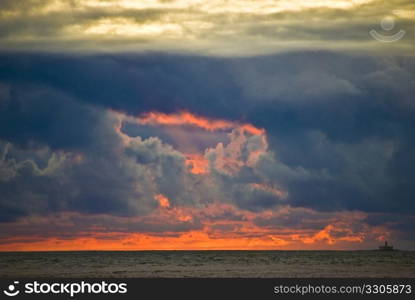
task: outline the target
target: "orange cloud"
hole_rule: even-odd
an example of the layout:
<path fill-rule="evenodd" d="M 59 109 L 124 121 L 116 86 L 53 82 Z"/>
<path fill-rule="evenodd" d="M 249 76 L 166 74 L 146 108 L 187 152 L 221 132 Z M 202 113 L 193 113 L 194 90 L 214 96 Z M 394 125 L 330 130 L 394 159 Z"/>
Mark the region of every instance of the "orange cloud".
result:
<path fill-rule="evenodd" d="M 168 198 L 167 198 L 163 195 L 161 194 L 159 194 L 155 196 L 155 198 L 158 202 L 160 206 L 161 207 L 166 208 L 170 207 L 170 204 Z"/>
<path fill-rule="evenodd" d="M 330 245 L 334 244 L 341 241 L 356 242 L 362 243 L 365 237 L 360 233 L 353 233 L 349 228 L 345 227 L 338 227 L 338 225 L 330 224 L 323 229 L 310 237 L 303 237 L 301 238 L 296 236 L 295 238 L 301 240 L 305 244 L 312 244 L 325 241 Z M 335 236 L 335 233 L 341 233 L 342 235 L 338 237 Z"/>
<path fill-rule="evenodd" d="M 288 250 L 309 249 L 342 249 L 346 244 L 339 244 L 345 241 L 350 243 L 361 242 L 359 239 L 346 237 L 339 239 L 333 239 L 331 236 L 327 242 L 325 234 L 319 236 L 319 238 L 312 241 L 306 239 L 298 240 L 296 234 L 290 235 L 264 234 L 261 236 L 213 236 L 208 232 L 199 230 L 186 232 L 176 236 L 167 235 L 154 235 L 142 233 L 132 233 L 119 235 L 119 233 L 91 233 L 86 237 L 76 237 L 72 239 L 54 237 L 31 242 L 23 242 L 12 239 L 4 240 L 0 247 L 0 251 L 60 251 L 83 250 L 269 250 L 284 249 Z M 333 245 L 339 243 L 338 248 Z M 32 239 L 34 237 L 26 237 Z"/>
<path fill-rule="evenodd" d="M 159 210 L 155 210 L 153 213 L 148 215 L 141 218 L 144 221 L 150 221 L 150 223 L 168 223 L 172 221 L 176 220 L 180 222 L 191 222 L 193 219 L 192 214 L 195 211 L 191 208 L 179 207 L 172 207 L 168 198 L 161 194 L 155 195 L 155 199 L 159 202 Z"/>
<path fill-rule="evenodd" d="M 208 161 L 203 155 L 195 153 L 191 153 L 187 154 L 184 154 L 186 158 L 185 164 L 188 166 L 191 173 L 196 174 L 204 174 L 208 172 Z"/>
<path fill-rule="evenodd" d="M 191 250 L 236 249 L 240 250 L 259 249 L 340 249 L 363 243 L 370 230 L 354 232 L 348 222 L 360 221 L 359 217 L 347 214 L 337 216 L 333 215 L 332 221 L 321 230 L 313 230 L 306 228 L 284 228 L 262 227 L 255 224 L 254 220 L 259 217 L 281 217 L 289 211 L 298 209 L 287 206 L 277 210 L 269 210 L 261 212 L 254 212 L 242 210 L 231 204 L 213 203 L 199 208 L 182 206 L 176 207 L 163 195 L 156 195 L 160 205 L 152 214 L 146 216 L 126 218 L 103 215 L 82 215 L 78 213 L 66 213 L 46 218 L 36 217 L 30 217 L 22 219 L 10 225 L 12 229 L 18 230 L 20 236 L 12 235 L 7 238 L 3 238 L 0 247 L 0 251 L 94 250 Z M 163 232 L 129 232 L 135 224 L 147 224 L 151 226 L 161 224 L 168 225 Z M 198 224 L 200 221 L 200 226 L 178 231 L 168 231 L 169 225 L 186 224 Z M 49 236 L 39 236 L 37 227 L 45 229 L 45 226 L 54 230 Z M 65 230 L 65 238 L 58 238 L 60 230 Z M 88 224 L 86 228 L 76 228 L 80 224 Z M 335 219 L 344 219 L 339 222 Z"/>
<path fill-rule="evenodd" d="M 135 120 L 140 124 L 151 125 L 176 126 L 193 126 L 204 129 L 210 131 L 224 130 L 236 128 L 241 128 L 245 131 L 251 134 L 256 135 L 261 135 L 265 133 L 264 129 L 258 128 L 250 124 L 243 124 L 236 122 L 218 119 L 211 119 L 193 114 L 189 112 L 185 111 L 180 112 L 171 114 L 167 114 L 158 112 L 150 112 L 142 115 Z"/>
<path fill-rule="evenodd" d="M 278 247 L 288 245 L 286 241 L 275 237 L 251 238 L 211 238 L 207 233 L 199 231 L 191 231 L 183 234 L 177 237 L 163 236 L 153 236 L 146 234 L 135 233 L 126 235 L 122 238 L 116 237 L 112 237 L 111 234 L 101 235 L 97 234 L 94 238 L 88 237 L 78 238 L 70 240 L 55 238 L 51 238 L 31 243 L 21 243 L 10 240 L 7 244 L 0 245 L 0 251 L 59 251 L 82 250 L 221 250 L 232 249 L 236 250 L 259 249 L 275 249 Z"/>

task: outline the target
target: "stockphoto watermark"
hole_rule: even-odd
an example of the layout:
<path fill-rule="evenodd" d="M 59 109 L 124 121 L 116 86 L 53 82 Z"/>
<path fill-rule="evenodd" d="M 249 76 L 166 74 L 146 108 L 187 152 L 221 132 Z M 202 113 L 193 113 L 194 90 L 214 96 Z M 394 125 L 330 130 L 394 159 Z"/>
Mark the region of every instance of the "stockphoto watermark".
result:
<path fill-rule="evenodd" d="M 380 22 L 380 30 L 378 29 L 373 29 L 369 32 L 372 37 L 376 40 L 380 42 L 387 43 L 396 42 L 405 37 L 406 31 L 402 29 L 396 29 L 395 27 L 396 19 L 395 15 L 391 15 L 389 16 L 385 16 Z"/>
<path fill-rule="evenodd" d="M 79 282 L 62 283 L 54 282 L 37 282 L 39 281 L 26 282 L 20 285 L 19 281 L 15 281 L 8 285 L 6 289 L 3 290 L 4 295 L 11 297 L 17 296 L 22 293 L 25 294 L 54 294 L 69 295 L 71 298 L 78 294 L 127 294 L 127 283 L 108 283 L 104 281 L 92 283 L 83 281 Z"/>

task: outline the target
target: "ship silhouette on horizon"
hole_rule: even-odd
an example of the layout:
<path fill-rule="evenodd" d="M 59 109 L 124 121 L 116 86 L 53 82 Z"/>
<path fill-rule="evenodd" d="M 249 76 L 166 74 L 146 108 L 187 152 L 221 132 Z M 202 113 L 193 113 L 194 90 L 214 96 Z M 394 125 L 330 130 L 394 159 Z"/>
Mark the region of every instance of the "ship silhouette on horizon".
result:
<path fill-rule="evenodd" d="M 387 241 L 385 241 L 384 245 L 380 246 L 379 245 L 379 250 L 382 251 L 393 251 L 394 249 L 395 248 L 391 245 L 388 245 Z"/>

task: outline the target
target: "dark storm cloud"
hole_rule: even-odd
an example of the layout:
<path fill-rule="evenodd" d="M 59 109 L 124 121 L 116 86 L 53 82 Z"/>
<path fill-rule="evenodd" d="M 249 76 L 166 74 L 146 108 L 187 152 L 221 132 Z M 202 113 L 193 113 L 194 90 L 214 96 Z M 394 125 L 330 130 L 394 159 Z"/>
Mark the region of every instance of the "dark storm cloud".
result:
<path fill-rule="evenodd" d="M 81 105 L 69 97 L 62 93 L 39 84 L 33 86 L 29 81 L 22 84 L 14 82 L 9 85 L 4 85 L 5 92 L 0 92 L 0 111 L 1 115 L 0 124 L 1 129 L 0 138 L 22 146 L 26 146 L 32 142 L 44 143 L 54 149 L 58 148 L 70 150 L 75 149 L 82 149 L 100 141 L 95 138 L 93 132 L 95 127 L 99 127 L 102 117 L 98 111 L 86 106 Z"/>
<path fill-rule="evenodd" d="M 182 154 L 163 144 L 156 138 L 142 139 L 138 137 L 128 146 L 123 146 L 122 137 L 114 130 L 119 121 L 110 113 L 102 109 L 86 105 L 55 93 L 44 93 L 43 89 L 31 89 L 27 97 L 19 98 L 1 99 L 3 105 L 0 111 L 4 122 L 0 143 L 0 191 L 1 221 L 12 221 L 19 217 L 34 214 L 43 215 L 61 211 L 75 211 L 94 214 L 99 213 L 126 216 L 147 214 L 158 206 L 153 196 L 161 191 L 172 198 L 172 203 L 184 201 L 189 198 L 177 196 L 183 188 L 180 173 L 185 173 Z"/>
<path fill-rule="evenodd" d="M 414 92 L 413 78 L 415 64 L 412 58 L 385 58 L 357 57 L 324 52 L 310 52 L 237 59 L 221 59 L 172 55 L 130 55 L 84 56 L 80 57 L 51 55 L 2 55 L 0 76 L 4 81 L 25 82 L 48 85 L 84 101 L 126 111 L 131 114 L 152 110 L 169 112 L 183 109 L 209 116 L 235 119 L 248 118 L 259 126 L 285 128 L 291 131 L 299 128 L 323 129 L 334 137 L 345 138 L 349 134 L 353 138 L 375 134 L 386 134 L 394 129 L 393 125 L 412 125 L 406 108 L 414 107 L 411 96 Z M 234 109 L 241 105 L 245 109 Z"/>
<path fill-rule="evenodd" d="M 37 84 L 46 84 L 84 101 L 104 106 L 134 114 L 149 110 L 168 112 L 185 109 L 206 114 L 217 117 L 225 109 L 222 115 L 228 116 L 238 102 L 239 96 L 239 89 L 235 88 L 233 81 L 222 62 L 215 59 L 169 55 L 148 54 L 143 56 L 133 56 L 126 55 L 114 56 L 84 56 L 78 57 L 54 55 L 1 55 L 1 65 L 0 80 L 16 82 L 29 82 Z M 211 76 L 219 72 L 225 77 Z"/>
<path fill-rule="evenodd" d="M 78 165 L 71 163 L 68 175 L 59 178 L 71 188 L 71 193 L 55 189 L 69 199 L 40 205 L 44 197 L 61 199 L 34 175 L 34 169 L 19 167 L 16 177 L 24 181 L 5 181 L 1 189 L 9 191 L 2 201 L 3 220 L 27 213 L 35 206 L 39 211 L 68 209 L 91 213 L 114 211 L 121 215 L 131 212 L 149 212 L 156 204 L 151 196 L 159 192 L 165 194 L 173 204 L 195 204 L 222 196 L 241 207 L 255 211 L 281 204 L 283 199 L 269 193 L 247 188 L 248 183 L 263 182 L 278 185 L 289 193 L 286 201 L 291 205 L 326 210 L 390 211 L 411 213 L 415 211 L 413 182 L 415 173 L 409 166 L 413 165 L 415 140 L 411 129 L 415 127 L 413 95 L 415 91 L 415 61 L 409 57 L 364 57 L 321 52 L 308 52 L 249 58 L 229 59 L 156 54 L 83 56 L 19 54 L 2 54 L 0 58 L 0 138 L 24 148 L 34 143 L 47 146 L 53 151 L 72 151 L 85 155 L 86 160 Z M 167 112 L 186 110 L 203 116 L 248 122 L 265 129 L 272 153 L 266 153 L 253 168 L 242 167 L 236 175 L 213 173 L 214 189 L 199 189 L 197 182 L 183 167 L 184 158 L 181 153 L 162 144 L 163 138 L 139 139 L 123 152 L 118 152 L 121 137 L 114 132 L 114 121 L 105 113 L 110 108 L 135 116 L 153 110 Z M 28 199 L 23 206 L 9 204 L 14 192 L 16 199 Z M 30 195 L 23 197 L 16 190 L 24 188 Z M 133 188 L 138 181 L 140 189 Z"/>
<path fill-rule="evenodd" d="M 93 145 L 93 141 L 79 152 L 66 152 L 62 150 L 53 151 L 46 146 L 32 145 L 23 149 L 7 142 L 1 142 L 0 147 L 2 155 L 0 162 L 0 189 L 2 193 L 0 197 L 0 221 L 12 221 L 19 217 L 33 214 L 44 215 L 62 211 L 73 211 L 91 214 L 106 214 L 118 216 L 133 216 L 149 214 L 159 206 L 154 197 L 160 193 L 168 197 L 172 206 L 181 205 L 193 205 L 198 199 L 186 188 L 186 184 L 193 185 L 192 177 L 186 172 L 183 155 L 154 137 L 144 140 L 138 137 L 127 146 L 123 146 L 117 135 L 111 136 L 114 129 L 103 126 L 97 130 L 91 129 L 102 143 Z"/>
<path fill-rule="evenodd" d="M 368 215 L 365 221 L 369 226 L 384 226 L 388 230 L 393 231 L 393 236 L 390 236 L 393 238 L 410 240 L 414 238 L 415 224 L 415 215 L 400 215 L 388 213 L 380 214 L 374 214 Z"/>
<path fill-rule="evenodd" d="M 255 224 L 261 227 L 272 228 L 285 229 L 283 228 L 297 229 L 295 228 L 301 229 L 305 228 L 309 229 L 320 230 L 329 224 L 329 220 L 315 217 L 311 216 L 309 212 L 299 215 L 282 216 L 275 217 L 271 219 L 263 219 L 259 218 L 253 221 Z"/>

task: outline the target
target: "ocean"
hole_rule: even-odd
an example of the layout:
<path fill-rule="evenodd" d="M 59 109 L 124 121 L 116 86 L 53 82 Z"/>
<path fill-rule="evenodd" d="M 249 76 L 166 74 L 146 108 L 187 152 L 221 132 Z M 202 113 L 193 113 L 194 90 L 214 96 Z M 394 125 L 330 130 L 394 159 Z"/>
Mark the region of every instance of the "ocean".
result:
<path fill-rule="evenodd" d="M 408 277 L 415 278 L 415 251 L 393 251 L 389 252 L 375 251 L 85 251 L 81 252 L 0 252 L 0 277 L 7 278 L 39 278 L 43 277 L 64 278 L 158 278 L 247 278 L 338 277 L 346 278 L 367 277 L 387 277 L 391 278 L 402 277 Z"/>

